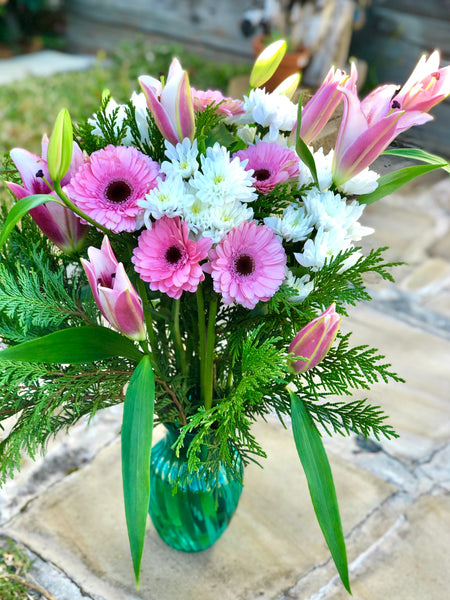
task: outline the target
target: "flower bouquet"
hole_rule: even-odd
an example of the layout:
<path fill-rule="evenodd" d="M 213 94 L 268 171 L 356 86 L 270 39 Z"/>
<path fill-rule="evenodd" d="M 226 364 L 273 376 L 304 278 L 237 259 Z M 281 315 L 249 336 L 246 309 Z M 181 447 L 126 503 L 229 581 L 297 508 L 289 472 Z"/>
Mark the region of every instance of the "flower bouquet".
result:
<path fill-rule="evenodd" d="M 100 409 L 124 402 L 121 438 L 124 501 L 132 560 L 138 582 L 148 510 L 161 537 L 175 548 L 191 552 L 211 546 L 224 531 L 239 501 L 246 463 L 264 458 L 264 441 L 256 440 L 250 428 L 256 419 L 275 414 L 283 424 L 289 421 L 318 520 L 344 586 L 350 591 L 345 545 L 333 480 L 320 435 L 327 433 L 397 436 L 380 409 L 364 400 L 336 400 L 381 379 L 400 381 L 377 351 L 367 346 L 351 347 L 351 336 L 338 331 L 348 306 L 371 299 L 363 283 L 366 272 L 392 279 L 381 248 L 364 255 L 356 243 L 372 231 L 358 222 L 366 205 L 390 193 L 419 174 L 449 165 L 438 157 L 413 149 L 388 151 L 422 162 L 380 177 L 369 166 L 401 131 L 432 119 L 427 111 L 449 93 L 450 68 L 439 68 L 439 53 L 422 59 L 404 87 L 381 86 L 360 102 L 356 90 L 357 73 L 332 69 L 318 91 L 303 107 L 291 101 L 298 81 L 291 78 L 270 94 L 260 88 L 274 71 L 285 48 L 280 45 L 257 60 L 250 76 L 250 92 L 240 101 L 213 91 L 194 90 L 177 59 L 173 60 L 166 80 L 140 76 L 141 92 L 120 106 L 105 92 L 97 114 L 73 127 L 67 110 L 59 112 L 50 140 L 43 138 L 41 157 L 19 148 L 12 149 L 6 184 L 15 198 L 9 210 L 2 209 L 0 284 L 0 336 L 7 347 L 0 351 L 1 419 L 15 416 L 15 422 L 0 446 L 3 478 L 14 471 L 24 450 L 33 455 L 52 435 Z M 335 149 L 327 154 L 310 146 L 341 101 L 345 107 Z M 153 424 L 164 423 L 168 435 L 152 448 Z"/>

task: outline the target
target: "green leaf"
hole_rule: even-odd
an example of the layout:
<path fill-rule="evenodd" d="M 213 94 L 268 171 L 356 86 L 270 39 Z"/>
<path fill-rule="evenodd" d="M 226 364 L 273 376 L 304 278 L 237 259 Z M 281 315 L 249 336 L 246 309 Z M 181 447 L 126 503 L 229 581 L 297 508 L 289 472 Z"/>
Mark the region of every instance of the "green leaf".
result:
<path fill-rule="evenodd" d="M 145 355 L 138 365 L 132 376 L 126 393 L 121 437 L 123 490 L 128 534 L 132 559 L 137 585 L 139 585 L 140 566 L 145 538 L 145 533 L 150 496 L 150 459 L 152 440 L 155 388 L 153 374 L 149 357 Z"/>
<path fill-rule="evenodd" d="M 120 334 L 108 328 L 96 326 L 88 326 L 63 329 L 42 337 L 16 345 L 0 351 L 0 360 L 17 361 L 36 363 L 70 364 L 83 363 L 118 357 L 128 358 L 136 361 L 142 359 L 142 354 L 132 341 Z"/>
<path fill-rule="evenodd" d="M 357 201 L 361 204 L 370 204 L 392 193 L 413 179 L 428 172 L 436 169 L 442 167 L 442 164 L 428 164 L 424 165 L 418 165 L 402 168 L 379 178 L 377 189 L 370 193 L 359 196 Z"/>
<path fill-rule="evenodd" d="M 302 109 L 302 97 L 300 97 L 298 103 L 297 121 L 296 138 L 296 151 L 301 160 L 303 161 L 310 171 L 314 182 L 317 187 L 318 185 L 318 179 L 316 167 L 313 155 L 304 141 L 300 138 L 301 119 Z"/>
<path fill-rule="evenodd" d="M 444 158 L 434 154 L 429 153 L 421 149 L 413 148 L 400 148 L 387 150 L 382 154 L 384 155 L 397 156 L 411 159 L 420 161 L 426 163 L 438 165 L 444 170 L 450 173 L 450 165 L 448 161 Z"/>
<path fill-rule="evenodd" d="M 2 230 L 0 233 L 0 249 L 2 248 L 9 236 L 13 228 L 28 211 L 38 206 L 50 201 L 59 201 L 54 197 L 49 195 L 39 194 L 26 197 L 16 202 L 10 210 L 6 219 Z"/>
<path fill-rule="evenodd" d="M 292 425 L 296 447 L 306 476 L 313 505 L 318 521 L 342 581 L 347 591 L 351 594 L 348 571 L 347 555 L 333 478 L 327 456 L 319 433 L 303 404 L 296 394 L 290 392 L 291 399 Z"/>

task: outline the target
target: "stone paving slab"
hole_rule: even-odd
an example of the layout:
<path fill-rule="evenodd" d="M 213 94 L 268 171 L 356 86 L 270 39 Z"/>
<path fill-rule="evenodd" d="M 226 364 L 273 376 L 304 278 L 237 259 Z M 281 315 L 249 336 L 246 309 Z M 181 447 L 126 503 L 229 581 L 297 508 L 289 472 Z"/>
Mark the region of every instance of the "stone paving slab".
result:
<path fill-rule="evenodd" d="M 450 495 L 438 494 L 434 496 L 426 496 L 421 498 L 402 515 L 396 521 L 380 542 L 373 545 L 366 554 L 351 566 L 353 599 L 358 600 L 379 600 L 383 598 L 399 600 L 443 600 L 448 597 L 450 581 L 450 556 L 448 552 L 448 541 L 450 537 Z M 348 596 L 334 580 L 309 599 L 312 600 L 347 600 Z M 300 600 L 301 596 L 289 596 L 289 598 Z"/>
<path fill-rule="evenodd" d="M 244 491 L 236 514 L 228 530 L 213 548 L 198 554 L 185 554 L 172 550 L 161 541 L 149 522 L 143 561 L 140 592 L 135 590 L 129 553 L 122 501 L 119 443 L 108 446 L 87 466 L 67 477 L 50 491 L 29 504 L 24 511 L 6 524 L 5 532 L 19 539 L 45 560 L 55 564 L 77 583 L 82 592 L 96 599 L 116 600 L 142 598 L 149 600 L 167 600 L 181 596 L 185 600 L 200 598 L 207 600 L 220 597 L 226 600 L 272 599 L 277 597 L 282 589 L 294 585 L 301 575 L 315 569 L 315 564 L 328 562 L 329 555 L 315 518 L 291 433 L 277 424 L 259 423 L 255 428 L 255 435 L 263 441 L 269 457 L 264 463 L 264 470 L 252 465 L 246 470 Z M 331 455 L 331 462 L 340 499 L 344 531 L 348 533 L 396 491 L 395 487 L 354 466 L 337 456 Z"/>

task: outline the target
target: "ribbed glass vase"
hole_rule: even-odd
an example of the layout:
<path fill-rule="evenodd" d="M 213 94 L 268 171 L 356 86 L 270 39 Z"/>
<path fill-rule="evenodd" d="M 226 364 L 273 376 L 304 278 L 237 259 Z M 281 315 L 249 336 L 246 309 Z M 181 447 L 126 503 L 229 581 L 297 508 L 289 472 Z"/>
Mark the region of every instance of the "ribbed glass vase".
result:
<path fill-rule="evenodd" d="M 242 480 L 235 478 L 229 478 L 222 465 L 217 476 L 207 478 L 204 466 L 187 478 L 187 450 L 194 435 L 189 433 L 185 439 L 184 446 L 177 457 L 172 447 L 178 437 L 178 430 L 168 425 L 165 435 L 152 449 L 151 458 L 150 481 L 151 489 L 149 511 L 153 523 L 161 538 L 172 548 L 187 552 L 195 552 L 203 550 L 213 545 L 226 529 L 237 507 L 242 490 Z M 173 494 L 175 481 L 182 482 Z M 238 462 L 238 471 L 243 467 L 239 457 Z"/>

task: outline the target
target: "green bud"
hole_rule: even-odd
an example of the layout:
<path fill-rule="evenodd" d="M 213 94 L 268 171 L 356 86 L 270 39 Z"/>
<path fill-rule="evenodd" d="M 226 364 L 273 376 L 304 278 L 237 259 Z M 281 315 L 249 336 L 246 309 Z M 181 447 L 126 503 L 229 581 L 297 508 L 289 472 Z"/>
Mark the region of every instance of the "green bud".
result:
<path fill-rule="evenodd" d="M 101 97 L 101 105 L 107 105 L 108 103 L 111 98 L 111 93 L 109 89 L 108 88 L 104 88 L 106 89 L 103 89 Z"/>
<path fill-rule="evenodd" d="M 290 100 L 293 97 L 300 83 L 301 77 L 301 73 L 299 72 L 288 77 L 284 80 L 275 88 L 274 93 L 285 94 Z"/>
<path fill-rule="evenodd" d="M 250 75 L 250 86 L 254 88 L 259 87 L 270 79 L 277 69 L 287 50 L 287 44 L 285 40 L 279 40 L 267 46 L 257 58 Z"/>
<path fill-rule="evenodd" d="M 59 113 L 56 119 L 53 131 L 48 144 L 47 160 L 49 173 L 50 177 L 53 182 L 60 182 L 69 169 L 72 160 L 73 144 L 73 134 L 72 125 L 69 113 L 66 109 L 62 109 Z"/>

